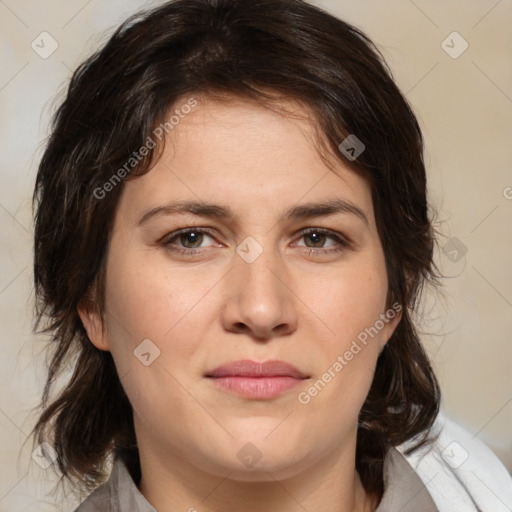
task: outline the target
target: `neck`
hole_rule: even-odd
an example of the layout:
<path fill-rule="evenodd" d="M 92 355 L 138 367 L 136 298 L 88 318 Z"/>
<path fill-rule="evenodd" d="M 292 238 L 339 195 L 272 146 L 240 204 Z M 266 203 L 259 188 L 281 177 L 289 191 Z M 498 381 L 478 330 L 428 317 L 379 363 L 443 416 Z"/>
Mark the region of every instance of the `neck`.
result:
<path fill-rule="evenodd" d="M 151 450 L 150 446 L 139 442 L 141 472 L 140 491 L 158 512 L 214 512 L 220 510 L 227 512 L 304 512 L 304 510 L 321 510 L 325 512 L 371 512 L 375 510 L 379 501 L 378 497 L 367 495 L 355 469 L 355 440 L 349 450 L 345 444 L 343 448 L 318 462 L 291 476 L 280 478 L 279 472 L 263 472 L 257 481 L 243 481 L 233 478 L 233 472 L 228 470 L 216 474 L 204 471 L 199 464 L 192 464 L 189 458 Z"/>

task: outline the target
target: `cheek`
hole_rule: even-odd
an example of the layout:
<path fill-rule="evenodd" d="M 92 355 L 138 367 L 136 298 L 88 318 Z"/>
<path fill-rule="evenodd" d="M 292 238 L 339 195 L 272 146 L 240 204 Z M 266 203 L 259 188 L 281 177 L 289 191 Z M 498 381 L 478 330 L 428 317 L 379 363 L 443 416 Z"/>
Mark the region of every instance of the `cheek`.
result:
<path fill-rule="evenodd" d="M 333 348 L 342 349 L 366 329 L 374 325 L 381 314 L 385 312 L 388 283 L 383 258 L 378 254 L 374 257 L 363 259 L 343 269 L 333 278 L 324 280 L 323 284 L 317 288 L 313 301 L 312 310 L 320 312 L 319 316 L 330 329 L 333 341 Z"/>
<path fill-rule="evenodd" d="M 190 368 L 190 361 L 199 348 L 201 325 L 193 315 L 194 307 L 205 293 L 204 284 L 184 283 L 182 279 L 169 277 L 163 267 L 151 263 L 149 258 L 143 261 L 127 257 L 112 260 L 108 270 L 107 283 L 107 329 L 110 348 L 120 380 L 132 406 L 139 417 L 164 428 L 169 420 L 165 414 L 158 415 L 162 404 L 173 403 L 173 413 L 185 419 L 190 412 L 190 396 L 180 384 L 185 382 L 182 374 L 183 368 Z M 196 415 L 200 412 L 194 409 Z"/>
<path fill-rule="evenodd" d="M 176 271 L 171 274 L 162 259 L 153 257 L 155 255 L 142 251 L 134 251 L 112 259 L 109 263 L 107 279 L 107 306 L 117 321 L 135 338 L 143 339 L 147 337 L 162 340 L 173 331 L 180 328 L 182 324 L 186 324 L 188 314 L 201 299 L 208 287 L 204 280 L 194 279 L 193 274 Z"/>
<path fill-rule="evenodd" d="M 382 251 L 376 251 L 371 257 L 354 260 L 354 264 L 342 269 L 331 279 L 325 279 L 320 282 L 312 299 L 311 310 L 320 312 L 318 326 L 322 330 L 322 323 L 329 328 L 325 335 L 318 338 L 322 363 L 314 385 L 306 391 L 303 402 L 310 400 L 310 406 L 320 414 L 322 408 L 328 403 L 333 418 L 340 415 L 337 420 L 341 422 L 349 410 L 354 418 L 364 401 L 372 381 L 376 363 L 382 344 L 384 333 L 380 319 L 385 310 L 388 284 Z"/>
<path fill-rule="evenodd" d="M 336 439 L 340 431 L 356 425 L 359 412 L 369 391 L 373 378 L 376 364 L 380 350 L 383 331 L 375 330 L 375 326 L 384 310 L 387 290 L 387 284 L 377 271 L 374 275 L 369 271 L 364 273 L 354 273 L 344 279 L 341 286 L 332 287 L 317 300 L 323 303 L 322 311 L 331 332 L 318 340 L 319 358 L 322 362 L 318 367 L 320 372 L 315 375 L 310 384 L 298 397 L 298 401 L 308 415 L 308 421 L 315 428 L 322 429 L 326 451 Z M 327 423 L 334 427 L 329 429 L 324 428 Z"/>
<path fill-rule="evenodd" d="M 162 383 L 173 375 L 180 379 L 184 368 L 188 368 L 199 350 L 204 350 L 200 341 L 206 339 L 216 313 L 210 292 L 219 278 L 213 271 L 205 280 L 205 273 L 182 272 L 175 270 L 171 272 L 162 257 L 156 258 L 147 251 L 118 251 L 110 261 L 107 271 L 107 325 L 109 345 L 120 376 L 131 372 L 135 378 L 148 387 L 154 379 L 162 390 Z M 149 361 L 137 357 L 145 346 L 144 353 L 151 353 L 144 358 L 154 362 L 147 368 L 159 368 L 149 373 L 143 363 Z"/>

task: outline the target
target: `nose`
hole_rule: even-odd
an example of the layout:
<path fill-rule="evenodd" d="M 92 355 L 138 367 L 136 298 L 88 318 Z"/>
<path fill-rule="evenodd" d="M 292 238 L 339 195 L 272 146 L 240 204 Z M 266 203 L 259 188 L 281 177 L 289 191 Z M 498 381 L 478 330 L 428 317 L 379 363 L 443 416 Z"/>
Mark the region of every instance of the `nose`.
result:
<path fill-rule="evenodd" d="M 269 251 L 265 251 L 254 261 L 250 263 L 235 255 L 233 271 L 229 272 L 225 282 L 226 290 L 226 298 L 222 312 L 222 322 L 225 329 L 230 332 L 237 333 L 242 333 L 261 341 L 266 341 L 274 337 L 288 335 L 296 330 L 298 317 L 296 306 L 296 298 L 286 278 L 287 274 L 282 261 Z"/>

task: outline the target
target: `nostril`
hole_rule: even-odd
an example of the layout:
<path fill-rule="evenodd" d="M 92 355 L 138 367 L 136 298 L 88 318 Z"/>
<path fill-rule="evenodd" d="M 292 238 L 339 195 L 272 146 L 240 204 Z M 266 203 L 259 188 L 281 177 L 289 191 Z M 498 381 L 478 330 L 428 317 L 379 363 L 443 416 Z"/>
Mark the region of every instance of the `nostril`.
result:
<path fill-rule="evenodd" d="M 288 328 L 287 324 L 284 323 L 277 326 L 273 329 L 277 334 L 284 334 L 287 330 Z M 283 332 L 284 330 L 285 332 Z"/>

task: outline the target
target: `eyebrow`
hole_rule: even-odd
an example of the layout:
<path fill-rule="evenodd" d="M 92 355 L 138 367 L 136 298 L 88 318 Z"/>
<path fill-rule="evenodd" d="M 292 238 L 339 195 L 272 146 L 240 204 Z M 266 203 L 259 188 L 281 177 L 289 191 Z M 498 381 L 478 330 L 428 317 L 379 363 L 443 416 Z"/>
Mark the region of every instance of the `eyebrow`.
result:
<path fill-rule="evenodd" d="M 190 214 L 227 221 L 233 220 L 236 217 L 230 207 L 197 201 L 177 201 L 153 208 L 145 212 L 137 223 L 140 227 L 154 217 L 171 215 L 176 214 Z M 332 215 L 337 214 L 351 214 L 362 220 L 367 227 L 369 227 L 369 221 L 362 209 L 350 202 L 343 199 L 334 199 L 321 202 L 314 202 L 302 204 L 291 208 L 285 212 L 283 218 L 289 221 L 306 219 Z"/>

